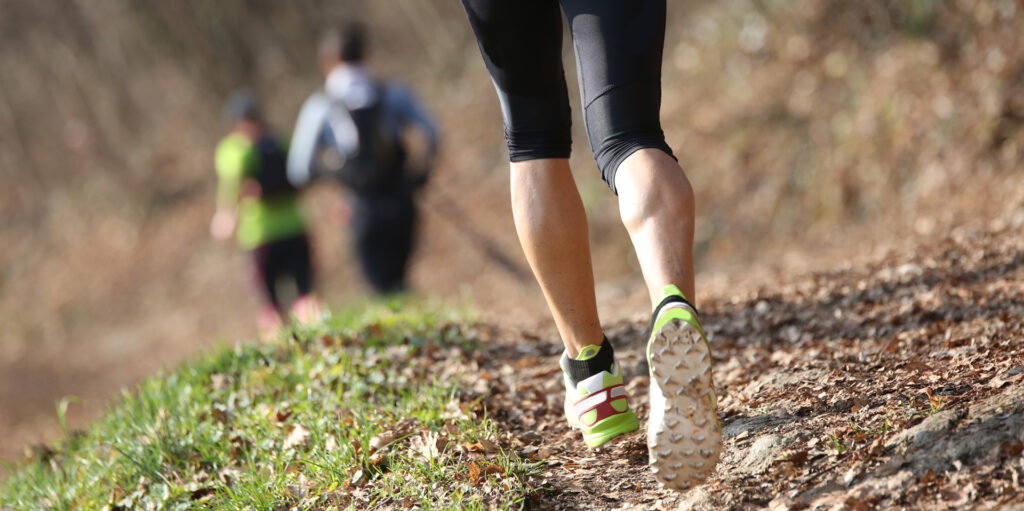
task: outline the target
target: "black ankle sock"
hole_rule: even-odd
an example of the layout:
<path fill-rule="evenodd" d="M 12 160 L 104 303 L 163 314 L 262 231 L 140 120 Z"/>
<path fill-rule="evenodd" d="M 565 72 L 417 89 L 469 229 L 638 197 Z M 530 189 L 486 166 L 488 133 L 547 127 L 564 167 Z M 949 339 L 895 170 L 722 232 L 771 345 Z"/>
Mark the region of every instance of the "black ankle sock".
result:
<path fill-rule="evenodd" d="M 684 297 L 679 295 L 669 295 L 663 299 L 655 309 L 654 314 L 655 318 L 659 312 L 666 306 L 672 303 L 682 303 L 690 307 L 693 311 L 699 315 L 695 306 L 688 300 Z"/>
<path fill-rule="evenodd" d="M 654 310 L 647 330 L 646 337 L 650 337 L 653 332 L 654 325 L 661 310 L 668 305 L 675 303 L 681 303 L 690 307 L 699 318 L 699 313 L 694 305 L 684 297 L 679 295 L 669 295 L 664 298 Z"/>
<path fill-rule="evenodd" d="M 614 362 L 614 350 L 609 340 L 605 336 L 597 354 L 586 360 L 578 360 L 570 359 L 568 364 L 569 376 L 573 383 L 578 383 L 603 371 L 610 371 Z"/>

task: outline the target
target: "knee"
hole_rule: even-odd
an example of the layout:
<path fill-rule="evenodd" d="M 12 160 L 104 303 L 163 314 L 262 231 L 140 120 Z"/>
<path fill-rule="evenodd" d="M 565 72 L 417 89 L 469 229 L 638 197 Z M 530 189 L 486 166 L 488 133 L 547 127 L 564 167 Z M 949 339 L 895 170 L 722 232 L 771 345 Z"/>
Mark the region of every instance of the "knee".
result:
<path fill-rule="evenodd" d="M 510 161 L 515 162 L 543 159 L 560 159 L 569 158 L 571 151 L 571 125 L 554 123 L 551 125 L 538 128 L 520 127 L 507 123 L 505 129 L 505 135 Z"/>
<path fill-rule="evenodd" d="M 672 151 L 666 142 L 660 123 L 660 82 L 641 81 L 619 85 L 603 93 L 586 106 L 585 115 L 589 142 L 603 179 L 614 192 L 618 193 L 615 177 L 622 162 L 640 149 L 657 149 L 674 159 Z"/>
<path fill-rule="evenodd" d="M 515 162 L 541 159 L 568 158 L 571 151 L 571 112 L 569 108 L 567 92 L 564 90 L 534 94 L 526 93 L 508 93 L 499 89 L 499 95 L 504 121 L 504 132 L 511 161 Z"/>

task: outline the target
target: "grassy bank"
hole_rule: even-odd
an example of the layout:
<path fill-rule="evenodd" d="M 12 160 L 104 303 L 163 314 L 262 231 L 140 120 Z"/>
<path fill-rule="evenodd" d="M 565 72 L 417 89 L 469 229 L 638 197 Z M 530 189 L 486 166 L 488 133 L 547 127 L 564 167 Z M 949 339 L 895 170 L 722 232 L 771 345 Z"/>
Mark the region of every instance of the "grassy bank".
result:
<path fill-rule="evenodd" d="M 469 356 L 476 341 L 461 327 L 424 310 L 399 312 L 380 306 L 333 316 L 322 323 L 282 333 L 277 343 L 244 343 L 138 385 L 87 432 L 72 432 L 53 446 L 35 449 L 33 457 L 12 468 L 12 474 L 0 486 L 0 509 L 312 509 L 387 508 L 475 509 L 519 507 L 530 491 L 526 480 L 537 468 L 506 447 L 476 396 L 459 390 L 459 369 L 467 365 L 442 363 Z"/>

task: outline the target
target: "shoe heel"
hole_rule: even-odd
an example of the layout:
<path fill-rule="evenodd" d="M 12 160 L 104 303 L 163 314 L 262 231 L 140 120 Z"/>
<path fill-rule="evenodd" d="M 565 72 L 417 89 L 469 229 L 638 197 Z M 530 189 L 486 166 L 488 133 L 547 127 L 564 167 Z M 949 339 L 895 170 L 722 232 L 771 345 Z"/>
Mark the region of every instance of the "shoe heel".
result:
<path fill-rule="evenodd" d="M 648 439 L 651 469 L 659 483 L 670 489 L 685 490 L 702 483 L 713 473 L 721 453 L 721 434 L 713 402 L 705 395 L 713 390 L 711 375 L 711 353 L 702 336 L 693 325 L 681 318 L 674 318 L 664 325 L 650 341 L 649 360 L 651 367 L 651 420 L 648 425 Z M 656 406 L 661 407 L 661 411 L 655 411 Z"/>

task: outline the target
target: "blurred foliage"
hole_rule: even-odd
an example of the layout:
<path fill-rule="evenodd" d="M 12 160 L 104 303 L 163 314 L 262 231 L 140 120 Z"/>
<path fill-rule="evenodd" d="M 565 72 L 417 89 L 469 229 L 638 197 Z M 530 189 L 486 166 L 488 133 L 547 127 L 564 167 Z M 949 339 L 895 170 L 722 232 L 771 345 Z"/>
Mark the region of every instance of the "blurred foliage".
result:
<path fill-rule="evenodd" d="M 273 116 L 290 123 L 298 104 L 318 80 L 314 49 L 318 35 L 327 21 L 372 16 L 368 1 L 358 0 L 296 2 L 287 4 L 265 0 L 147 2 L 134 0 L 62 1 L 0 1 L 0 82 L 0 119 L 6 133 L 0 171 L 6 185 L 0 192 L 4 222 L 42 220 L 49 214 L 47 198 L 72 199 L 56 192 L 84 185 L 74 196 L 85 195 L 87 211 L 101 207 L 95 199 L 131 190 L 142 194 L 135 207 L 157 207 L 189 190 L 208 169 L 206 148 L 223 126 L 218 123 L 222 98 L 235 87 L 250 86 L 274 100 L 269 108 Z M 383 26 L 376 36 L 382 52 L 419 46 L 421 33 L 407 29 L 420 11 L 435 8 L 406 1 L 392 4 L 405 17 Z"/>
<path fill-rule="evenodd" d="M 666 83 L 681 90 L 666 94 L 667 133 L 682 140 L 681 159 L 694 179 L 706 219 L 697 238 L 714 255 L 723 256 L 752 239 L 787 238 L 832 233 L 843 226 L 870 221 L 885 227 L 912 225 L 935 213 L 929 206 L 962 194 L 971 181 L 992 179 L 1018 170 L 1024 147 L 1020 126 L 1024 49 L 1019 33 L 1022 5 L 1014 1 L 939 1 L 923 0 L 852 2 L 822 0 L 799 3 L 775 1 L 670 4 L 682 26 L 673 25 L 679 37 L 666 47 Z M 960 209 L 982 209 L 984 199 L 977 198 Z"/>

